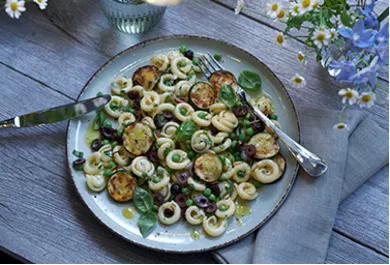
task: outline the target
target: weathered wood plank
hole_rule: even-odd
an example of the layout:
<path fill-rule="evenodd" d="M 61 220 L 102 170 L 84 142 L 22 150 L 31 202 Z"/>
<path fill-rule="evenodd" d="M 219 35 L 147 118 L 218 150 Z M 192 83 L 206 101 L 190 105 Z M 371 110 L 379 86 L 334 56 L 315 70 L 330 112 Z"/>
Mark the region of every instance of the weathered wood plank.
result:
<path fill-rule="evenodd" d="M 362 264 L 366 263 L 371 264 L 388 264 L 389 260 L 388 258 L 384 256 L 379 254 L 374 251 L 357 244 L 337 233 L 333 233 L 331 238 L 327 256 L 325 263 L 332 264 L 353 264 L 357 263 Z M 353 248 L 350 248 L 352 244 Z"/>
<path fill-rule="evenodd" d="M 245 0 L 245 7 L 247 8 L 242 10 L 241 14 L 246 16 L 272 28 L 279 31 L 283 31 L 285 28 L 285 24 L 280 22 L 275 22 L 272 20 L 260 15 L 261 14 L 265 15 L 266 5 L 267 1 Z M 229 9 L 234 10 L 235 6 L 236 6 L 237 0 L 211 0 L 218 3 L 229 8 Z M 389 6 L 388 1 L 383 0 L 379 0 L 376 4 L 375 9 L 375 13 L 379 14 Z M 384 67 L 384 68 L 380 70 L 380 78 L 387 81 L 389 76 L 389 71 L 388 67 Z M 306 32 L 304 28 L 299 31 L 294 29 L 289 32 L 289 35 L 294 36 L 300 36 L 305 35 Z M 350 1 L 353 5 L 356 1 L 351 0 Z M 386 18 L 385 22 L 389 20 Z M 302 42 L 304 39 L 299 40 Z"/>

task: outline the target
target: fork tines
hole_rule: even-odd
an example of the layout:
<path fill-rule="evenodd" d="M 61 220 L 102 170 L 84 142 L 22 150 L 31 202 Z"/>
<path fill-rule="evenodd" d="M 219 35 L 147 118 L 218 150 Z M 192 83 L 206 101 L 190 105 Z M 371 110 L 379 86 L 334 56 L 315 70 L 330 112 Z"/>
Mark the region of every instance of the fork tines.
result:
<path fill-rule="evenodd" d="M 200 56 L 198 61 L 197 64 L 201 70 L 204 75 L 208 78 L 215 72 L 218 71 L 225 70 L 223 66 L 208 52 L 207 53 L 207 54 Z"/>

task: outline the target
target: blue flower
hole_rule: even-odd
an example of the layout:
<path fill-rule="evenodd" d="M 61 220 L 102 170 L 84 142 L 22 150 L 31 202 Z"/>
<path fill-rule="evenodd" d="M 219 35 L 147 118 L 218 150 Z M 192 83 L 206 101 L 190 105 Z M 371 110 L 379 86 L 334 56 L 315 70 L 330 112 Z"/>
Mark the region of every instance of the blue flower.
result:
<path fill-rule="evenodd" d="M 387 22 L 387 23 L 383 25 L 381 29 L 376 35 L 376 43 L 388 42 L 389 38 L 389 22 Z"/>
<path fill-rule="evenodd" d="M 382 42 L 378 44 L 377 43 L 376 49 L 376 53 L 379 57 L 379 59 L 383 64 L 388 65 L 389 63 L 389 43 L 388 41 L 386 42 Z"/>
<path fill-rule="evenodd" d="M 367 2 L 364 7 L 364 9 L 361 7 L 358 8 L 359 14 L 364 16 L 364 21 L 366 28 L 377 29 L 379 28 L 379 23 L 376 15 L 374 11 L 375 2 L 377 1 L 373 0 L 369 3 Z"/>
<path fill-rule="evenodd" d="M 378 63 L 378 57 L 375 57 L 370 63 L 370 65 L 362 69 L 355 74 L 350 79 L 354 81 L 355 85 L 360 85 L 365 84 L 368 82 L 370 83 L 372 87 L 375 87 L 377 78 L 377 71 L 378 71 L 380 67 Z"/>
<path fill-rule="evenodd" d="M 332 61 L 328 66 L 329 69 L 335 73 L 334 77 L 337 82 L 347 82 L 351 80 L 351 77 L 355 75 L 355 66 L 353 62 L 344 60 L 342 61 Z"/>
<path fill-rule="evenodd" d="M 350 28 L 338 28 L 338 32 L 344 37 L 352 41 L 353 45 L 360 48 L 365 48 L 369 47 L 374 43 L 376 31 L 374 30 L 368 29 L 370 30 L 365 30 L 364 21 L 362 20 L 357 20 L 355 24 L 352 29 Z"/>

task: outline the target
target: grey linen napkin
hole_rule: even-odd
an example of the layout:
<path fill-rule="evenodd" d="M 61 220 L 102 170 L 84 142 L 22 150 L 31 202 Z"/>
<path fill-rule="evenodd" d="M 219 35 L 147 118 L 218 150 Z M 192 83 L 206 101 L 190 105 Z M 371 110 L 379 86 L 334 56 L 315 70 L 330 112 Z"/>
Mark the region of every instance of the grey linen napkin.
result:
<path fill-rule="evenodd" d="M 328 245 L 338 206 L 341 201 L 346 198 L 383 167 L 388 164 L 389 159 L 388 146 L 389 133 L 359 111 L 349 111 L 349 122 L 350 130 L 336 131 L 331 128 L 338 122 L 338 111 L 298 107 L 298 112 L 301 128 L 302 142 L 305 147 L 322 157 L 328 162 L 329 168 L 325 174 L 318 178 L 309 177 L 303 170 L 299 170 L 297 178 L 289 196 L 277 213 L 261 228 L 242 240 L 232 245 L 213 252 L 214 256 L 219 263 L 324 263 L 326 257 Z"/>

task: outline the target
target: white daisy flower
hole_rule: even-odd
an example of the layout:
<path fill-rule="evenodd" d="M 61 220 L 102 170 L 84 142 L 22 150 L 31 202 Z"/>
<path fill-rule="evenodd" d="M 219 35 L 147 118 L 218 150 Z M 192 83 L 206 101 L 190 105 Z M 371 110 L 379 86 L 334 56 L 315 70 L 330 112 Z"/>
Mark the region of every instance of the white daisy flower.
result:
<path fill-rule="evenodd" d="M 270 17 L 273 18 L 277 18 L 281 11 L 282 9 L 283 11 L 283 5 L 280 1 L 276 0 L 271 0 L 273 1 L 268 2 L 266 6 L 267 10 L 266 14 Z"/>
<path fill-rule="evenodd" d="M 300 0 L 299 3 L 299 7 L 300 15 L 302 15 L 307 12 L 311 11 L 313 9 L 312 2 L 314 1 L 310 0 Z"/>
<path fill-rule="evenodd" d="M 369 108 L 373 106 L 376 99 L 376 94 L 375 94 L 372 92 L 363 92 L 359 97 L 359 101 L 358 103 L 361 108 L 365 107 L 368 108 Z"/>
<path fill-rule="evenodd" d="M 349 131 L 350 129 L 350 127 L 346 124 L 341 122 L 336 124 L 333 126 L 334 131 L 335 130 L 345 130 Z"/>
<path fill-rule="evenodd" d="M 285 46 L 285 41 L 284 36 L 282 32 L 276 32 L 276 38 L 275 36 L 276 43 L 280 46 Z"/>
<path fill-rule="evenodd" d="M 316 8 L 323 4 L 323 0 L 313 0 L 311 4 L 313 8 Z"/>
<path fill-rule="evenodd" d="M 10 17 L 18 19 L 21 15 L 21 13 L 25 11 L 27 9 L 23 6 L 25 5 L 25 1 L 21 0 L 7 0 L 5 6 L 5 10 Z"/>
<path fill-rule="evenodd" d="M 336 29 L 335 28 L 331 28 L 329 31 L 330 37 L 332 39 L 337 39 L 338 37 L 338 33 Z"/>
<path fill-rule="evenodd" d="M 34 0 L 35 3 L 38 4 L 39 8 L 42 10 L 46 9 L 47 5 L 47 0 Z"/>
<path fill-rule="evenodd" d="M 350 89 L 352 88 L 348 88 L 346 89 L 342 89 L 337 93 L 344 98 L 342 98 L 342 103 L 345 104 L 348 102 L 349 105 L 352 105 L 356 103 L 359 97 L 359 93 L 355 90 Z"/>
<path fill-rule="evenodd" d="M 305 58 L 305 56 L 300 50 L 297 55 L 297 57 L 298 61 L 302 62 Z"/>
<path fill-rule="evenodd" d="M 289 11 L 290 16 L 295 16 L 299 15 L 300 11 L 300 5 L 299 3 L 291 2 L 290 7 L 290 13 Z"/>
<path fill-rule="evenodd" d="M 244 0 L 237 0 L 237 3 L 235 9 L 235 15 L 238 15 L 241 11 L 244 6 L 245 2 L 244 4 Z"/>
<path fill-rule="evenodd" d="M 329 44 L 329 40 L 331 36 L 328 30 L 320 28 L 317 28 L 314 32 L 312 39 L 313 40 L 315 45 L 320 49 L 324 46 L 326 46 Z"/>
<path fill-rule="evenodd" d="M 291 85 L 292 85 L 297 88 L 302 88 L 306 86 L 306 82 L 305 78 L 299 75 L 300 74 L 295 74 L 290 81 Z"/>

